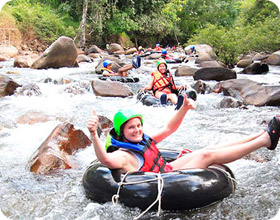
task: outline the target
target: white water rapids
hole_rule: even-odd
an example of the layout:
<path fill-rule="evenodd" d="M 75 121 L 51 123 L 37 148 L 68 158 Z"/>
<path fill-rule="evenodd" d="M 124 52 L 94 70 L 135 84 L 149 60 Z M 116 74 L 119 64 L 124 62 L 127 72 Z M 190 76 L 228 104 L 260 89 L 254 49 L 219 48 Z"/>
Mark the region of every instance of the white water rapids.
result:
<path fill-rule="evenodd" d="M 90 85 L 90 81 L 98 76 L 92 73 L 97 63 L 81 64 L 79 68 L 68 68 L 40 70 L 13 68 L 13 60 L 1 64 L 0 74 L 8 75 L 16 82 L 23 85 L 34 83 L 40 88 L 42 95 L 36 96 L 13 95 L 0 98 L 0 124 L 4 127 L 0 132 L 0 181 L 1 211 L 8 219 L 22 219 L 51 220 L 55 219 L 84 220 L 88 219 L 97 220 L 131 220 L 142 212 L 138 208 L 128 208 L 121 205 L 113 206 L 111 202 L 104 204 L 98 204 L 87 199 L 84 194 L 81 182 L 82 176 L 86 168 L 95 157 L 94 151 L 92 146 L 78 152 L 74 156 L 74 161 L 78 166 L 68 170 L 60 170 L 54 174 L 43 176 L 35 175 L 26 169 L 26 165 L 30 157 L 47 137 L 56 125 L 60 124 L 59 118 L 64 118 L 73 124 L 76 129 L 81 129 L 89 136 L 85 125 L 94 106 L 98 113 L 112 119 L 115 112 L 122 107 L 129 107 L 139 110 L 144 116 L 144 129 L 147 134 L 164 125 L 174 113 L 174 107 L 160 108 L 144 106 L 136 100 L 135 96 L 131 98 L 112 98 L 95 96 Z M 144 219 L 177 219 L 209 220 L 226 219 L 235 220 L 249 219 L 262 220 L 272 218 L 277 212 L 280 206 L 280 178 L 279 161 L 280 149 L 278 148 L 274 152 L 262 148 L 256 152 L 267 160 L 264 164 L 251 160 L 240 159 L 228 165 L 234 173 L 238 183 L 235 194 L 211 206 L 194 211 L 178 212 L 162 212 L 160 217 L 156 217 L 156 212 L 150 212 L 144 216 Z M 197 109 L 189 112 L 178 131 L 158 145 L 159 148 L 166 148 L 180 150 L 187 148 L 193 150 L 241 137 L 263 129 L 261 122 L 272 118 L 275 114 L 280 113 L 279 107 L 262 107 L 248 106 L 248 109 L 218 109 L 217 105 L 223 98 L 223 94 L 198 95 L 197 104 Z M 238 78 L 247 78 L 260 82 L 271 84 L 279 84 L 280 67 L 270 67 L 269 73 L 264 75 L 238 75 Z M 53 116 L 50 121 L 31 125 L 16 123 L 19 117 L 30 112 L 40 112 Z M 141 68 L 130 73 L 139 78 L 140 82 L 136 84 L 128 84 L 134 92 L 147 83 L 150 77 L 149 73 L 154 69 L 154 64 L 144 64 Z M 175 77 L 175 81 L 189 85 L 194 82 L 192 77 Z M 78 95 L 66 92 L 69 86 L 77 88 L 85 93 Z M 62 78 L 71 80 L 70 84 L 60 84 Z M 52 82 L 44 83 L 47 78 L 52 78 Z M 169 64 L 169 67 L 174 66 L 179 64 Z M 9 75 L 8 72 L 16 72 Z M 193 65 L 190 61 L 189 65 Z"/>

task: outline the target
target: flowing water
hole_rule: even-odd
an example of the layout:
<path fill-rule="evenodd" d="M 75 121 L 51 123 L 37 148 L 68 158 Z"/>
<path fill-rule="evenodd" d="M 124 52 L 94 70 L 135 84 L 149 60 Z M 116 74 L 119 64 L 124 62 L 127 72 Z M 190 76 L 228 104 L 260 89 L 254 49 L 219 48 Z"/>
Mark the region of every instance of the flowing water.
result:
<path fill-rule="evenodd" d="M 90 80 L 97 77 L 93 72 L 97 63 L 80 64 L 80 68 L 68 68 L 41 70 L 23 69 L 13 68 L 13 60 L 1 63 L 0 74 L 6 74 L 19 84 L 24 85 L 35 83 L 40 89 L 42 95 L 30 96 L 17 94 L 0 98 L 0 124 L 4 127 L 0 132 L 0 181 L 1 211 L 8 219 L 35 219 L 39 220 L 63 219 L 92 220 L 121 219 L 132 219 L 142 212 L 136 208 L 127 208 L 120 204 L 113 207 L 111 202 L 100 204 L 90 201 L 85 197 L 81 181 L 83 173 L 91 161 L 96 158 L 92 146 L 77 152 L 73 159 L 77 166 L 68 170 L 60 170 L 53 174 L 42 176 L 33 174 L 25 168 L 31 156 L 56 126 L 62 122 L 58 119 L 63 118 L 72 123 L 76 129 L 82 129 L 89 137 L 89 133 L 86 128 L 86 123 L 94 106 L 98 114 L 103 115 L 111 119 L 117 110 L 124 107 L 130 107 L 139 111 L 144 115 L 144 131 L 149 134 L 164 125 L 174 113 L 174 107 L 169 106 L 165 108 L 143 106 L 135 97 L 129 98 L 121 98 L 99 97 L 95 96 L 90 85 Z M 155 211 L 144 215 L 143 219 L 192 219 L 197 220 L 232 219 L 269 219 L 276 214 L 280 206 L 280 182 L 279 162 L 280 148 L 272 152 L 262 148 L 256 152 L 267 160 L 262 163 L 251 160 L 241 159 L 227 165 L 233 170 L 238 183 L 235 194 L 211 206 L 197 210 L 181 212 L 171 212 L 163 211 L 158 218 Z M 225 141 L 236 139 L 263 129 L 262 120 L 268 120 L 280 111 L 279 107 L 260 107 L 248 106 L 248 109 L 218 109 L 217 105 L 223 98 L 222 94 L 198 95 L 197 109 L 188 112 L 179 130 L 157 146 L 161 148 L 166 148 L 180 150 L 187 148 L 193 150 Z M 154 69 L 154 64 L 147 64 L 136 70 L 132 70 L 131 74 L 140 78 L 140 82 L 136 84 L 128 84 L 134 92 L 147 83 L 150 77 L 149 73 Z M 269 74 L 254 76 L 238 75 L 238 78 L 247 78 L 264 83 L 279 84 L 280 67 L 270 67 Z M 17 120 L 20 116 L 31 112 L 39 112 L 51 116 L 49 122 L 30 124 L 19 124 Z M 193 77 L 176 77 L 175 81 L 189 85 L 193 83 Z M 71 79 L 71 84 L 61 84 L 62 79 Z M 80 92 L 77 94 L 69 93 L 70 88 Z M 187 65 L 194 65 L 190 61 Z"/>

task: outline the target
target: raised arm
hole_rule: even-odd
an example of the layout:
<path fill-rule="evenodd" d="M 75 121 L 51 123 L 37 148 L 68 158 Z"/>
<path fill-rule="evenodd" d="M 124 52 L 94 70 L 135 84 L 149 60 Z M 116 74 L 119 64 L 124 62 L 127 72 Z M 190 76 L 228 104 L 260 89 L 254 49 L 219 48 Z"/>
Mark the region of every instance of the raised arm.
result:
<path fill-rule="evenodd" d="M 89 119 L 87 123 L 87 127 L 90 132 L 94 148 L 97 158 L 101 163 L 105 165 L 109 168 L 114 169 L 122 168 L 124 164 L 125 163 L 124 158 L 120 157 L 119 158 L 117 154 L 109 153 L 107 153 L 105 148 L 100 139 L 97 133 L 97 130 L 99 119 L 96 113 L 96 111 L 94 108 L 93 113 L 93 114 Z"/>
<path fill-rule="evenodd" d="M 188 110 L 197 108 L 196 107 L 196 103 L 194 100 L 190 99 L 188 99 L 186 93 L 184 96 L 184 102 L 182 106 L 175 114 L 170 120 L 165 127 L 159 130 L 160 131 L 155 134 L 150 136 L 156 141 L 158 143 L 173 133 L 178 129 L 182 122 Z"/>

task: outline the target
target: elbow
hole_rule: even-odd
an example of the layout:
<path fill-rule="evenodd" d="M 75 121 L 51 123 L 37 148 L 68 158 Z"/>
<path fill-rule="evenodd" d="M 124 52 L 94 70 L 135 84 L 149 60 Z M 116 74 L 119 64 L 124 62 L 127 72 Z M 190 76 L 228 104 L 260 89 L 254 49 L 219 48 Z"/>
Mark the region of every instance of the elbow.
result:
<path fill-rule="evenodd" d="M 100 160 L 101 163 L 110 169 L 116 169 L 119 168 L 114 165 L 116 164 L 112 162 L 114 161 L 112 161 L 107 158 L 108 159 L 104 159 Z"/>

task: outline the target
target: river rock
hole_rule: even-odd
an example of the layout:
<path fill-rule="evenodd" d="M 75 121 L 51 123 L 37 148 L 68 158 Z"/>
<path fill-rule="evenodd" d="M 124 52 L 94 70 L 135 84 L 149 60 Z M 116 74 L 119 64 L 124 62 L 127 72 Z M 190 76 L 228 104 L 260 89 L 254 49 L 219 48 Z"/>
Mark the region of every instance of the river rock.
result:
<path fill-rule="evenodd" d="M 230 79 L 232 80 L 228 80 L 220 82 L 220 85 L 222 90 L 225 95 L 229 95 L 237 99 L 246 104 L 258 106 L 279 106 L 280 104 L 280 85 L 276 86 L 264 85 L 253 81 L 248 79 Z"/>
<path fill-rule="evenodd" d="M 253 60 L 256 61 L 262 61 L 267 60 L 270 54 L 264 53 L 265 52 L 262 52 L 258 53 L 253 56 Z"/>
<path fill-rule="evenodd" d="M 242 102 L 232 97 L 224 97 L 220 102 L 218 105 L 218 108 L 237 108 L 242 106 L 243 104 Z"/>
<path fill-rule="evenodd" d="M 71 38 L 63 36 L 59 38 L 46 50 L 45 50 L 37 60 L 32 64 L 31 68 L 36 69 L 60 68 L 63 67 L 73 67 L 77 66 L 76 59 L 78 55 L 77 50 L 77 49 L 74 42 Z"/>
<path fill-rule="evenodd" d="M 25 68 L 30 68 L 35 60 L 39 57 L 37 54 L 30 54 L 32 55 L 17 56 L 14 61 L 14 67 Z"/>
<path fill-rule="evenodd" d="M 182 65 L 178 67 L 175 72 L 175 76 L 193 76 L 194 74 L 198 69 L 198 68 L 191 67 L 186 65 Z"/>
<path fill-rule="evenodd" d="M 113 43 L 109 45 L 108 53 L 111 54 L 117 53 L 124 54 L 125 52 L 123 48 L 120 44 L 114 43 Z"/>
<path fill-rule="evenodd" d="M 240 70 L 239 74 L 263 74 L 268 72 L 269 70 L 269 66 L 266 64 L 257 63 L 253 63 L 251 64 L 241 71 Z"/>
<path fill-rule="evenodd" d="M 204 67 L 224 67 L 224 65 L 219 62 L 215 60 L 211 60 L 213 61 L 204 61 L 200 63 L 199 64 L 198 66 L 203 68 Z"/>
<path fill-rule="evenodd" d="M 194 80 L 200 80 L 198 79 L 205 80 L 214 80 L 219 81 L 231 79 L 236 79 L 237 76 L 235 71 L 227 68 L 219 67 L 210 67 L 206 68 L 202 68 L 196 71 L 193 76 Z"/>
<path fill-rule="evenodd" d="M 194 84 L 193 83 L 191 87 L 199 94 L 208 94 L 212 92 L 212 88 L 207 84 L 201 80 L 196 81 Z"/>
<path fill-rule="evenodd" d="M 92 87 L 95 94 L 95 95 L 99 96 L 112 97 L 127 97 L 132 96 L 134 95 L 131 89 L 125 84 L 120 82 L 112 81 L 105 81 L 97 79 L 91 82 Z"/>
<path fill-rule="evenodd" d="M 12 79 L 4 75 L 0 74 L 0 97 L 3 97 L 9 95 L 13 95 L 16 91 L 17 88 L 22 86 L 20 85 L 12 80 Z"/>
<path fill-rule="evenodd" d="M 11 58 L 15 57 L 18 53 L 19 52 L 17 48 L 11 45 L 0 45 L 0 54 L 3 55 L 7 56 Z"/>
<path fill-rule="evenodd" d="M 77 63 L 85 62 L 90 63 L 92 62 L 90 58 L 91 57 L 87 57 L 89 56 L 83 54 L 79 54 L 77 57 L 76 62 L 77 60 Z"/>
<path fill-rule="evenodd" d="M 104 51 L 102 50 L 98 47 L 99 46 L 93 45 L 87 50 L 86 50 L 85 54 L 87 55 L 93 53 L 101 53 Z"/>
<path fill-rule="evenodd" d="M 7 61 L 11 58 L 6 55 L 1 55 L 0 53 L 0 62 L 1 62 Z"/>
<path fill-rule="evenodd" d="M 145 57 L 145 59 L 150 59 L 154 60 L 155 59 L 159 59 L 161 57 L 161 53 L 153 53 Z"/>
<path fill-rule="evenodd" d="M 76 152 L 78 150 L 86 147 L 92 144 L 90 140 L 81 130 L 75 130 L 73 125 L 67 122 L 58 125 L 30 158 L 27 166 L 31 172 L 38 174 L 47 174 L 52 172 L 58 169 L 68 169 L 72 167 L 71 161 L 69 161 L 69 156 Z"/>
<path fill-rule="evenodd" d="M 133 54 L 137 52 L 137 50 L 134 46 L 133 48 L 130 48 L 124 52 L 126 53 L 124 54 L 128 55 Z"/>
<path fill-rule="evenodd" d="M 237 62 L 237 67 L 244 68 L 248 66 L 253 63 L 253 59 L 252 58 L 249 58 L 245 59 L 241 59 L 241 60 Z"/>
<path fill-rule="evenodd" d="M 42 95 L 41 91 L 38 85 L 37 85 L 33 83 L 29 83 L 31 84 L 27 84 L 18 89 L 17 94 L 17 95 L 30 96 L 38 96 Z"/>
<path fill-rule="evenodd" d="M 280 52 L 278 51 L 274 53 L 269 56 L 267 60 L 267 64 L 270 65 L 280 65 Z"/>

